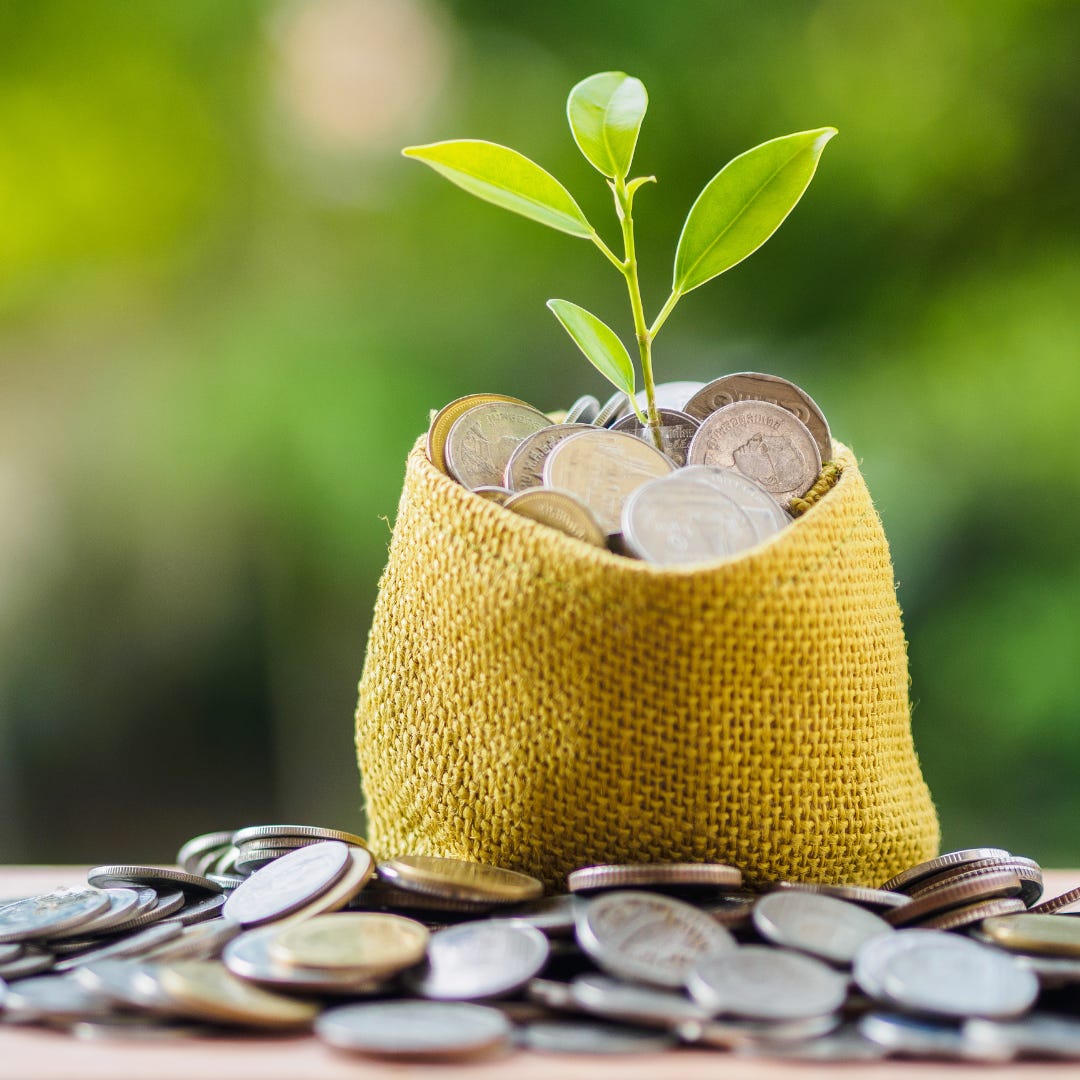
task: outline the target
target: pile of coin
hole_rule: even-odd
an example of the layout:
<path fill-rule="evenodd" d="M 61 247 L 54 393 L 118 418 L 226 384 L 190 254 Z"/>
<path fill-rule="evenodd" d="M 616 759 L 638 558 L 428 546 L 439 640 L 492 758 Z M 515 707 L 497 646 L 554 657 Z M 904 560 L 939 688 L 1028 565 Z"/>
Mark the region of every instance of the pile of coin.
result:
<path fill-rule="evenodd" d="M 559 422 L 521 400 L 496 394 L 472 394 L 454 401 L 433 416 L 426 441 L 430 462 L 469 489 L 516 512 L 593 545 L 659 564 L 693 563 L 730 556 L 758 544 L 790 523 L 798 502 L 817 482 L 834 453 L 828 423 L 815 402 L 799 386 L 775 376 L 743 371 L 707 383 L 683 382 L 659 384 L 655 389 L 659 422 L 659 447 L 639 417 L 645 402 L 617 392 L 604 406 L 588 394 L 574 403 Z"/>
<path fill-rule="evenodd" d="M 737 867 L 691 863 L 587 866 L 570 873 L 565 894 L 544 896 L 540 882 L 522 873 L 460 860 L 415 855 L 375 862 L 359 836 L 311 826 L 263 826 L 202 835 L 182 846 L 178 868 L 123 864 L 92 869 L 86 887 L 62 889 L 0 906 L 0 1013 L 4 1023 L 49 1025 L 85 1038 L 176 1038 L 203 1035 L 218 1027 L 273 1031 L 309 1029 L 336 1050 L 380 1057 L 448 1061 L 523 1047 L 542 1053 L 652 1053 L 681 1045 L 787 1059 L 853 1061 L 902 1056 L 993 1062 L 1028 1056 L 1080 1059 L 1080 920 L 1064 912 L 1080 902 L 1080 887 L 1044 901 L 1042 873 L 1035 861 L 993 847 L 953 852 L 909 869 L 879 887 L 787 882 L 747 885 Z M 275 850 L 245 846 L 289 839 L 289 850 Z M 256 861 L 261 867 L 241 876 L 237 866 Z"/>

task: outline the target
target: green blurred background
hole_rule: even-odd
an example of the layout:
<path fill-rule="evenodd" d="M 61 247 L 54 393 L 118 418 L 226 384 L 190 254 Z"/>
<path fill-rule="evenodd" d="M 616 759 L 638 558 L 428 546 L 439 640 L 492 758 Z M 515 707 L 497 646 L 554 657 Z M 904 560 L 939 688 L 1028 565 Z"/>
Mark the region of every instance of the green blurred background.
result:
<path fill-rule="evenodd" d="M 761 253 L 683 302 L 657 344 L 659 379 L 703 379 L 745 368 L 778 373 L 805 385 L 861 459 L 891 540 L 911 650 L 916 741 L 943 819 L 945 845 L 1002 844 L 1054 865 L 1079 863 L 1080 678 L 1080 470 L 1072 437 L 1080 407 L 1079 99 L 1075 61 L 1080 5 L 1006 0 L 785 0 L 674 5 L 618 0 L 511 5 L 493 0 L 0 1 L 0 861 L 165 859 L 195 831 L 277 819 L 360 826 L 350 713 L 406 452 L 434 408 L 463 393 L 494 389 L 558 409 L 586 390 L 607 396 L 542 303 L 564 295 L 629 329 L 622 283 L 591 246 L 476 202 L 396 153 L 406 143 L 470 135 L 512 144 L 558 174 L 613 240 L 606 189 L 572 144 L 562 113 L 568 87 L 588 73 L 617 67 L 642 77 L 652 94 L 636 167 L 660 178 L 636 200 L 647 311 L 665 299 L 680 221 L 699 188 L 729 157 L 766 138 L 828 123 L 840 128 L 803 203 Z"/>

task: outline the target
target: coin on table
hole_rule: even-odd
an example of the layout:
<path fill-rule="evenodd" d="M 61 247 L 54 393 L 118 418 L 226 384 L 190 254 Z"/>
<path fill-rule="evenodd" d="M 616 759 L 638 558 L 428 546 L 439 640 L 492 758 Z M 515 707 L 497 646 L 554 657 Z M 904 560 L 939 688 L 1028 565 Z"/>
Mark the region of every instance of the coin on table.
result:
<path fill-rule="evenodd" d="M 595 396 L 587 394 L 578 398 L 567 411 L 563 422 L 569 425 L 579 423 L 591 425 L 595 421 L 600 409 L 600 402 Z"/>
<path fill-rule="evenodd" d="M 190 926 L 211 919 L 217 918 L 221 913 L 227 898 L 224 894 L 213 894 L 186 905 L 177 912 L 160 920 L 162 922 L 177 922 L 184 926 Z"/>
<path fill-rule="evenodd" d="M 68 976 L 50 974 L 22 979 L 8 987 L 3 1003 L 5 1021 L 11 1023 L 65 1023 L 80 1019 L 110 1015 L 113 1010 L 111 1003 L 82 986 Z"/>
<path fill-rule="evenodd" d="M 508 920 L 491 919 L 465 923 L 441 930 L 431 936 L 427 951 L 428 967 L 415 969 L 403 977 L 414 992 L 425 998 L 439 1000 L 471 1000 L 500 997 L 513 992 L 523 986 L 538 973 L 547 961 L 550 945 L 542 932 L 529 925 Z"/>
<path fill-rule="evenodd" d="M 1004 849 L 988 847 L 963 849 L 950 852 L 910 867 L 881 885 L 882 890 L 906 892 L 913 884 L 934 876 L 947 869 L 987 860 L 1004 859 L 1010 858 L 1010 853 Z"/>
<path fill-rule="evenodd" d="M 180 924 L 162 922 L 140 930 L 134 934 L 119 935 L 106 939 L 106 943 L 76 955 L 68 956 L 58 961 L 55 965 L 56 972 L 70 971 L 87 964 L 109 959 L 137 957 L 149 952 L 179 936 L 183 928 Z"/>
<path fill-rule="evenodd" d="M 1080 919 L 1068 916 L 1028 912 L 988 919 L 982 924 L 982 933 L 997 946 L 1012 951 L 1059 957 L 1080 957 Z"/>
<path fill-rule="evenodd" d="M 1013 872 L 1020 880 L 1021 889 L 1020 896 L 1027 907 L 1033 906 L 1041 897 L 1044 885 L 1041 867 L 1031 859 L 1012 855 L 1009 859 L 986 860 L 950 869 L 909 887 L 908 894 L 915 899 L 940 887 L 979 879 L 1004 871 Z"/>
<path fill-rule="evenodd" d="M 679 1024 L 676 1030 L 680 1038 L 687 1043 L 734 1050 L 742 1052 L 765 1046 L 801 1042 L 834 1032 L 842 1020 L 838 1014 L 827 1014 L 798 1020 L 738 1020 L 734 1019 L 698 1021 L 691 1021 Z"/>
<path fill-rule="evenodd" d="M 179 889 L 169 891 L 145 890 L 154 893 L 155 898 L 149 906 L 141 906 L 134 915 L 123 923 L 113 926 L 109 932 L 114 935 L 131 932 L 157 923 L 183 909 L 186 897 Z"/>
<path fill-rule="evenodd" d="M 527 489 L 542 486 L 544 462 L 552 449 L 562 441 L 577 433 L 593 430 L 593 425 L 586 423 L 567 423 L 550 425 L 532 433 L 521 440 L 513 451 L 507 463 L 502 480 L 506 488 L 516 492 L 521 492 Z"/>
<path fill-rule="evenodd" d="M 69 977 L 92 993 L 118 1005 L 143 1011 L 160 1012 L 167 1008 L 168 1002 L 159 985 L 156 976 L 157 966 L 141 959 L 112 958 L 89 963 L 74 970 Z"/>
<path fill-rule="evenodd" d="M 12 981 L 49 972 L 54 968 L 55 957 L 51 952 L 47 952 L 36 949 L 26 949 L 17 957 L 11 960 L 0 964 L 0 981 L 5 980 Z"/>
<path fill-rule="evenodd" d="M 821 456 L 813 436 L 799 419 L 783 408 L 766 402 L 744 401 L 729 405 L 707 417 L 693 438 L 688 457 L 689 464 L 718 466 L 735 470 L 769 492 L 782 504 L 802 495 L 816 482 L 821 470 Z"/>
<path fill-rule="evenodd" d="M 676 1038 L 669 1033 L 652 1030 L 645 1030 L 618 1024 L 564 1019 L 537 1021 L 522 1026 L 517 1033 L 518 1046 L 540 1053 L 599 1054 L 657 1053 L 676 1046 Z"/>
<path fill-rule="evenodd" d="M 796 892 L 773 892 L 758 900 L 753 911 L 753 924 L 762 937 L 776 945 L 804 952 L 834 964 L 845 965 L 852 963 L 859 949 L 871 938 L 895 932 L 892 926 L 880 917 L 855 905 L 829 896 Z"/>
<path fill-rule="evenodd" d="M 232 838 L 232 842 L 237 845 L 255 841 L 263 841 L 279 839 L 309 839 L 325 841 L 338 841 L 355 846 L 366 847 L 367 843 L 363 837 L 347 831 L 316 826 L 290 824 L 268 825 L 247 826 L 236 831 Z"/>
<path fill-rule="evenodd" d="M 919 924 L 931 929 L 956 930 L 973 926 L 989 918 L 1026 912 L 1026 906 L 1019 897 L 982 900 L 958 907 L 926 919 Z"/>
<path fill-rule="evenodd" d="M 1034 1013 L 1017 1020 L 1008 1021 L 970 1020 L 964 1026 L 964 1036 L 970 1047 L 986 1058 L 1005 1061 L 1018 1057 L 1080 1059 L 1080 1019 L 1046 1013 Z"/>
<path fill-rule="evenodd" d="M 235 976 L 219 962 L 211 960 L 187 960 L 165 964 L 158 971 L 159 983 L 174 1009 L 191 1018 L 221 1023 L 270 1028 L 301 1028 L 309 1026 L 320 1011 L 316 1005 L 284 996 L 253 985 Z"/>
<path fill-rule="evenodd" d="M 378 864 L 379 876 L 400 888 L 442 898 L 510 904 L 540 897 L 543 893 L 543 885 L 539 880 L 523 873 L 465 860 L 433 856 L 405 855 Z"/>
<path fill-rule="evenodd" d="M 0 944 L 0 964 L 7 963 L 16 959 L 23 953 L 24 947 L 21 943 Z"/>
<path fill-rule="evenodd" d="M 605 976 L 589 974 L 576 977 L 570 984 L 570 995 L 572 1002 L 588 1013 L 616 1021 L 666 1029 L 687 1021 L 708 1019 L 712 1014 L 682 994 L 625 982 Z"/>
<path fill-rule="evenodd" d="M 148 887 L 158 889 L 179 889 L 185 892 L 191 891 L 210 893 L 220 893 L 221 889 L 210 880 L 184 871 L 163 867 L 121 864 L 100 866 L 90 870 L 87 876 L 89 884 L 101 889 L 116 887 Z"/>
<path fill-rule="evenodd" d="M 76 937 L 80 938 L 94 936 L 126 922 L 141 911 L 149 910 L 158 897 L 156 891 L 148 888 L 139 889 L 129 888 L 112 888 L 104 890 L 109 896 L 109 907 L 95 918 L 72 929 L 51 935 L 50 941 L 60 941 Z"/>
<path fill-rule="evenodd" d="M 1006 870 L 950 884 L 945 884 L 924 893 L 910 903 L 886 912 L 883 917 L 893 926 L 909 926 L 945 912 L 971 903 L 1003 897 L 1016 897 L 1021 891 L 1022 885 L 1016 873 Z"/>
<path fill-rule="evenodd" d="M 784 949 L 749 944 L 696 964 L 686 979 L 686 988 L 694 1000 L 712 1012 L 759 1020 L 791 1020 L 833 1014 L 845 1003 L 848 982 L 845 976 L 812 957 Z"/>
<path fill-rule="evenodd" d="M 736 949 L 735 940 L 728 931 L 707 914 L 684 902 L 660 893 L 619 891 L 602 894 L 589 902 L 578 917 L 577 937 L 581 946 L 602 970 L 616 977 L 663 987 L 682 987 L 690 970 L 705 958 Z"/>
<path fill-rule="evenodd" d="M 509 1021 L 499 1010 L 486 1006 L 454 1002 L 397 1001 L 347 1005 L 327 1010 L 318 1019 L 314 1028 L 319 1038 L 336 1049 L 384 1057 L 439 1059 L 455 1059 L 494 1051 L 508 1046 L 512 1029 Z"/>
<path fill-rule="evenodd" d="M 566 492 L 539 487 L 519 492 L 505 502 L 506 509 L 596 547 L 604 548 L 606 544 L 606 535 L 590 509 L 576 496 Z"/>
<path fill-rule="evenodd" d="M 203 862 L 208 858 L 212 860 L 232 844 L 233 830 L 211 832 L 194 837 L 182 845 L 175 860 L 183 870 L 203 877 L 211 864 Z"/>
<path fill-rule="evenodd" d="M 921 1017 L 879 1013 L 869 1013 L 859 1018 L 856 1028 L 863 1037 L 880 1046 L 891 1055 L 906 1057 L 969 1061 L 975 1059 L 972 1048 L 965 1036 L 965 1029 L 953 1023 Z"/>
<path fill-rule="evenodd" d="M 242 926 L 233 920 L 222 918 L 217 918 L 182 928 L 180 936 L 147 952 L 143 957 L 148 961 L 158 962 L 194 959 L 200 960 L 217 958 L 226 944 L 241 932 Z"/>
<path fill-rule="evenodd" d="M 66 887 L 0 907 L 0 943 L 14 942 L 47 938 L 88 923 L 111 907 L 109 893 L 96 888 Z"/>
<path fill-rule="evenodd" d="M 568 894 L 557 894 L 528 901 L 500 911 L 500 917 L 524 922 L 537 928 L 550 937 L 572 936 L 575 929 L 576 917 L 582 903 L 578 897 Z"/>
<path fill-rule="evenodd" d="M 482 394 L 466 395 L 451 402 L 445 406 L 434 416 L 429 427 L 426 445 L 428 459 L 442 472 L 448 473 L 445 451 L 447 438 L 454 423 L 467 411 L 478 404 L 493 403 L 508 403 L 529 407 L 525 401 L 499 394 Z"/>
<path fill-rule="evenodd" d="M 699 426 L 699 421 L 685 413 L 672 408 L 658 408 L 658 418 L 660 422 L 661 449 L 678 467 L 685 466 L 690 443 Z M 651 434 L 641 422 L 635 413 L 631 413 L 612 424 L 610 430 L 627 432 L 645 440 L 654 446 Z"/>
<path fill-rule="evenodd" d="M 623 391 L 616 391 L 601 407 L 593 422 L 594 427 L 605 428 L 618 419 L 629 407 L 629 398 Z"/>
<path fill-rule="evenodd" d="M 555 447 L 546 460 L 544 467 L 544 486 L 571 492 L 583 500 L 593 512 L 605 533 L 620 532 L 622 507 L 627 497 L 642 484 L 675 471 L 675 465 L 669 458 L 644 441 L 626 433 L 597 429 L 575 434 Z"/>
<path fill-rule="evenodd" d="M 348 909 L 364 911 L 373 910 L 394 913 L 406 912 L 418 916 L 423 913 L 434 919 L 456 915 L 486 915 L 502 905 L 489 901 L 479 901 L 430 895 L 398 887 L 387 881 L 374 879 L 348 903 Z"/>
<path fill-rule="evenodd" d="M 489 402 L 474 406 L 462 414 L 450 429 L 445 446 L 445 455 L 448 474 L 467 488 L 502 484 L 506 466 L 513 452 L 525 437 L 550 425 L 550 419 L 531 406 L 509 402 Z"/>
<path fill-rule="evenodd" d="M 310 903 L 331 888 L 344 874 L 350 863 L 350 851 L 364 851 L 339 841 L 326 841 L 285 854 L 252 875 L 228 897 L 223 914 L 247 926 L 252 926 L 280 918 Z"/>
<path fill-rule="evenodd" d="M 883 912 L 909 903 L 911 898 L 905 894 L 854 885 L 779 881 L 771 884 L 769 888 L 781 891 L 805 892 L 829 896 L 852 903 L 876 912 Z"/>
<path fill-rule="evenodd" d="M 1080 902 L 1080 886 L 1071 889 L 1031 907 L 1030 911 L 1034 914 L 1048 914 L 1061 911 Z"/>
<path fill-rule="evenodd" d="M 424 959 L 429 938 L 429 931 L 419 922 L 401 916 L 377 913 L 336 913 L 318 916 L 287 928 L 271 942 L 271 956 L 283 963 L 317 968 L 344 969 L 375 979 L 387 978 Z"/>
<path fill-rule="evenodd" d="M 571 893 L 587 893 L 626 888 L 671 887 L 728 889 L 740 889 L 743 882 L 741 871 L 729 865 L 713 863 L 644 863 L 640 864 L 604 864 L 580 868 L 571 872 L 566 880 Z"/>
<path fill-rule="evenodd" d="M 777 376 L 751 372 L 743 372 L 724 376 L 700 388 L 686 403 L 685 412 L 700 420 L 728 405 L 742 401 L 763 401 L 783 408 L 798 418 L 811 433 L 818 447 L 822 462 L 832 461 L 833 451 L 828 423 L 822 411 L 808 394 L 795 384 Z"/>

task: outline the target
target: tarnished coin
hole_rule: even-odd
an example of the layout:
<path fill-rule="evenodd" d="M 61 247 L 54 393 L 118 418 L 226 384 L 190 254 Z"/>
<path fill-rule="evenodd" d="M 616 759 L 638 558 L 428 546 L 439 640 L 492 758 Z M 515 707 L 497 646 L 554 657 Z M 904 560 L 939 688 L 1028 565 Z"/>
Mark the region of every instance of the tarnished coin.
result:
<path fill-rule="evenodd" d="M 685 466 L 690 443 L 699 426 L 699 421 L 685 413 L 675 409 L 657 407 L 660 424 L 661 449 L 678 467 Z M 635 413 L 631 412 L 611 425 L 612 431 L 623 431 L 646 440 L 650 445 L 654 445 L 651 434 L 647 428 L 643 426 Z"/>
<path fill-rule="evenodd" d="M 660 564 L 694 563 L 733 556 L 757 544 L 790 523 L 791 519 L 772 495 L 732 470 L 697 464 L 641 485 L 626 498 L 622 512 L 622 532 L 627 545 L 638 557 Z"/>
<path fill-rule="evenodd" d="M 111 907 L 109 894 L 98 888 L 62 888 L 10 904 L 0 909 L 0 943 L 15 942 L 52 937 L 88 923 Z"/>
<path fill-rule="evenodd" d="M 220 893 L 221 889 L 209 879 L 180 870 L 163 867 L 121 864 L 100 866 L 90 870 L 87 876 L 89 884 L 100 889 L 119 887 L 147 887 L 161 890 L 178 889 L 187 892 Z"/>
<path fill-rule="evenodd" d="M 308 904 L 327 891 L 343 875 L 350 863 L 350 850 L 356 850 L 339 841 L 326 841 L 299 849 L 283 856 L 252 875 L 228 897 L 223 914 L 247 926 L 252 926 L 280 918 Z"/>
<path fill-rule="evenodd" d="M 675 467 L 671 460 L 644 441 L 626 433 L 599 429 L 575 434 L 556 446 L 549 455 L 544 466 L 544 486 L 571 492 L 581 498 L 592 510 L 604 531 L 609 534 L 620 531 L 622 507 L 625 500 L 641 484 L 672 472 Z"/>
<path fill-rule="evenodd" d="M 952 930 L 973 926 L 989 918 L 1026 912 L 1026 907 L 1019 897 L 976 901 L 925 919 L 920 925 L 929 929 Z"/>
<path fill-rule="evenodd" d="M 159 923 L 132 934 L 120 935 L 107 939 L 107 943 L 73 956 L 68 956 L 56 962 L 54 970 L 58 972 L 70 971 L 85 965 L 99 962 L 103 960 L 138 957 L 179 936 L 183 928 L 177 923 Z"/>
<path fill-rule="evenodd" d="M 910 926 L 942 913 L 971 903 L 1003 897 L 1014 897 L 1020 894 L 1022 886 L 1019 878 L 1011 871 L 1001 871 L 971 879 L 948 883 L 924 893 L 909 904 L 890 910 L 883 915 L 892 926 Z"/>
<path fill-rule="evenodd" d="M 684 902 L 658 893 L 619 891 L 602 894 L 589 902 L 578 917 L 577 937 L 580 944 L 602 970 L 616 977 L 663 987 L 682 987 L 690 970 L 706 958 L 736 949 L 736 944 L 730 933 L 707 914 Z"/>
<path fill-rule="evenodd" d="M 668 1033 L 594 1021 L 566 1020 L 538 1021 L 524 1025 L 517 1033 L 518 1045 L 537 1053 L 598 1054 L 657 1053 L 677 1045 L 675 1037 Z"/>
<path fill-rule="evenodd" d="M 833 1014 L 843 1005 L 848 990 L 845 976 L 812 957 L 784 949 L 749 944 L 697 963 L 687 977 L 686 986 L 693 999 L 714 1014 L 724 1014 L 758 1020 L 791 1020 Z"/>
<path fill-rule="evenodd" d="M 113 1010 L 110 1002 L 90 991 L 68 976 L 51 974 L 22 979 L 8 987 L 2 1001 L 5 1021 L 11 1023 L 38 1023 L 42 1022 L 65 1023 L 80 1019 L 109 1015 Z"/>
<path fill-rule="evenodd" d="M 359 835 L 342 830 L 308 825 L 285 824 L 283 825 L 266 825 L 248 826 L 236 831 L 232 839 L 233 843 L 238 845 L 254 841 L 277 839 L 310 839 L 328 841 L 336 840 L 348 844 L 363 847 L 367 846 L 366 840 Z"/>
<path fill-rule="evenodd" d="M 832 897 L 852 903 L 876 912 L 883 912 L 909 903 L 911 898 L 905 894 L 854 885 L 837 885 L 821 883 L 809 883 L 780 881 L 772 884 L 770 888 L 775 890 L 813 893 Z"/>
<path fill-rule="evenodd" d="M 629 407 L 629 397 L 621 391 L 616 391 L 601 407 L 593 421 L 593 425 L 600 428 L 604 428 L 617 420 Z"/>
<path fill-rule="evenodd" d="M 519 492 L 505 502 L 505 507 L 518 514 L 596 547 L 606 547 L 606 536 L 589 507 L 576 496 L 566 492 L 539 487 Z"/>
<path fill-rule="evenodd" d="M 317 1006 L 257 987 L 235 976 L 219 962 L 210 960 L 187 960 L 163 965 L 158 971 L 158 980 L 173 1009 L 191 1018 L 260 1028 L 291 1029 L 308 1027 L 319 1013 Z"/>
<path fill-rule="evenodd" d="M 515 903 L 540 897 L 543 893 L 543 885 L 539 880 L 523 873 L 465 860 L 431 856 L 409 855 L 388 860 L 378 865 L 379 876 L 400 888 L 437 897 L 495 903 Z"/>
<path fill-rule="evenodd" d="M 763 401 L 782 407 L 797 417 L 811 433 L 818 447 L 822 463 L 832 460 L 833 452 L 828 423 L 823 413 L 810 396 L 798 386 L 777 376 L 751 372 L 742 372 L 721 377 L 702 387 L 688 399 L 684 408 L 687 413 L 700 420 L 726 406 L 739 401 Z"/>
<path fill-rule="evenodd" d="M 550 425 L 550 420 L 542 413 L 530 406 L 508 402 L 490 402 L 473 406 L 461 415 L 450 429 L 445 448 L 447 472 L 466 488 L 502 484 L 507 464 L 514 450 L 525 437 Z"/>
<path fill-rule="evenodd" d="M 1080 919 L 1066 916 L 1026 912 L 1001 917 L 989 918 L 982 924 L 982 933 L 997 946 L 1012 951 L 1060 957 L 1080 957 Z"/>
<path fill-rule="evenodd" d="M 580 868 L 570 873 L 566 881 L 571 893 L 590 893 L 612 889 L 660 887 L 708 887 L 718 889 L 738 889 L 743 885 L 742 872 L 736 868 L 725 864 L 709 863 L 645 863 L 639 864 L 605 864 Z"/>
<path fill-rule="evenodd" d="M 734 469 L 769 492 L 784 506 L 793 498 L 803 495 L 816 482 L 821 470 L 821 456 L 813 436 L 799 419 L 782 407 L 759 401 L 743 401 L 729 405 L 707 417 L 693 438 L 688 457 L 689 464 L 712 465 Z"/>
<path fill-rule="evenodd" d="M 1080 903 L 1080 885 L 1031 907 L 1030 911 L 1034 914 L 1048 914 L 1060 911 Z"/>
<path fill-rule="evenodd" d="M 438 931 L 431 938 L 427 949 L 428 966 L 405 973 L 404 979 L 414 992 L 427 999 L 442 1000 L 474 1000 L 500 997 L 513 992 L 523 986 L 541 970 L 548 958 L 549 944 L 543 933 L 529 925 L 508 920 L 491 919 L 465 923 Z"/>
<path fill-rule="evenodd" d="M 282 963 L 310 967 L 348 970 L 359 976 L 375 979 L 386 978 L 424 959 L 429 937 L 429 931 L 417 921 L 400 916 L 378 913 L 336 913 L 322 915 L 287 928 L 270 942 L 271 955 Z"/>
<path fill-rule="evenodd" d="M 617 1021 L 667 1029 L 688 1021 L 709 1019 L 711 1013 L 682 994 L 625 982 L 601 975 L 585 975 L 575 978 L 570 985 L 570 1000 L 587 1013 Z"/>
<path fill-rule="evenodd" d="M 853 904 L 828 896 L 796 892 L 774 892 L 763 897 L 756 903 L 753 914 L 754 925 L 763 938 L 777 945 L 807 953 L 834 964 L 845 965 L 852 963 L 859 949 L 872 937 L 896 932 L 884 919 Z"/>
<path fill-rule="evenodd" d="M 516 492 L 542 486 L 544 462 L 552 449 L 562 441 L 579 432 L 593 430 L 593 425 L 587 422 L 575 423 L 566 422 L 561 424 L 551 425 L 534 432 L 521 440 L 513 451 L 507 463 L 502 480 L 506 488 Z"/>
<path fill-rule="evenodd" d="M 909 868 L 882 884 L 881 890 L 905 892 L 914 884 L 936 875 L 945 870 L 967 864 L 989 860 L 1010 858 L 1010 852 L 1000 848 L 984 847 L 985 848 L 962 849 L 947 853 Z"/>
<path fill-rule="evenodd" d="M 525 401 L 499 394 L 471 394 L 457 399 L 444 406 L 434 417 L 429 427 L 426 446 L 428 459 L 442 472 L 448 472 L 445 451 L 448 435 L 455 422 L 467 411 L 476 405 L 488 403 L 506 403 L 529 407 Z"/>
<path fill-rule="evenodd" d="M 413 1059 L 455 1059 L 494 1051 L 508 1046 L 512 1028 L 510 1022 L 499 1010 L 486 1006 L 462 1003 L 415 1001 L 399 1001 L 348 1005 L 328 1010 L 318 1018 L 314 1029 L 319 1038 L 336 1049 L 382 1057 L 397 1057 Z"/>

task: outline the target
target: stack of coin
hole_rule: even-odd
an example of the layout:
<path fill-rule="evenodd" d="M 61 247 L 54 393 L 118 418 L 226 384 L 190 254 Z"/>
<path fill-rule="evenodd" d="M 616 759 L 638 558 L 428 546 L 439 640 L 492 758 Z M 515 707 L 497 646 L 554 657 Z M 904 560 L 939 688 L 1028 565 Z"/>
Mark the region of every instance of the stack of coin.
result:
<path fill-rule="evenodd" d="M 493 394 L 474 394 L 456 400 L 434 415 L 428 434 L 427 452 L 433 464 L 481 496 L 589 544 L 661 564 L 690 563 L 729 557 L 761 542 L 790 523 L 789 505 L 812 487 L 834 454 L 827 421 L 813 400 L 797 386 L 776 376 L 739 372 L 707 383 L 670 383 L 657 385 L 659 446 L 643 423 L 626 395 L 618 392 L 602 407 L 590 396 L 575 401 L 559 423 L 521 400 Z"/>
<path fill-rule="evenodd" d="M 1080 985 L 1080 920 L 1063 913 L 1080 902 L 1080 887 L 1043 901 L 1041 870 L 1034 861 L 994 847 L 955 851 L 906 870 L 880 887 L 796 882 L 746 883 L 738 868 L 716 864 L 680 863 L 587 866 L 572 872 L 563 895 L 543 896 L 540 882 L 522 873 L 461 860 L 412 855 L 375 862 L 358 837 L 340 830 L 300 826 L 263 826 L 196 837 L 181 849 L 183 869 L 122 864 L 94 868 L 85 887 L 60 889 L 0 907 L 0 1014 L 7 1023 L 46 1024 L 83 1037 L 179 1038 L 197 1036 L 212 1028 L 307 1029 L 341 1052 L 448 1062 L 523 1047 L 543 1053 L 649 1053 L 680 1044 L 789 1059 L 850 1062 L 898 1055 L 992 1062 L 1036 1055 L 1080 1060 L 1080 1011 L 1070 990 Z M 265 864 L 227 889 L 193 870 L 215 867 L 223 852 L 277 839 L 291 840 L 290 849 L 256 848 Z"/>

